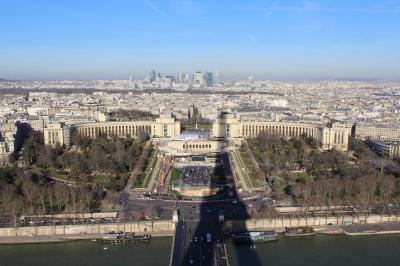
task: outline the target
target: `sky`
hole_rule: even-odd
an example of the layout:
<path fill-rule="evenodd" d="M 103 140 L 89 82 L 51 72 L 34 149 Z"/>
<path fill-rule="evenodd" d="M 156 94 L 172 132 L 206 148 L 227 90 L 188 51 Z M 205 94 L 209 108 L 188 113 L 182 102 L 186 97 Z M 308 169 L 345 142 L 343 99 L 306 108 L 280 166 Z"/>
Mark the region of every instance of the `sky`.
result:
<path fill-rule="evenodd" d="M 252 76 L 258 79 L 304 79 L 337 78 L 400 79 L 400 0 L 240 0 L 95 0 L 47 0 L 1 0 L 0 25 L 0 78 L 27 80 L 61 80 L 114 79 L 143 78 L 145 74 L 155 69 L 165 75 L 201 70 L 218 71 L 224 79 L 240 79 Z"/>

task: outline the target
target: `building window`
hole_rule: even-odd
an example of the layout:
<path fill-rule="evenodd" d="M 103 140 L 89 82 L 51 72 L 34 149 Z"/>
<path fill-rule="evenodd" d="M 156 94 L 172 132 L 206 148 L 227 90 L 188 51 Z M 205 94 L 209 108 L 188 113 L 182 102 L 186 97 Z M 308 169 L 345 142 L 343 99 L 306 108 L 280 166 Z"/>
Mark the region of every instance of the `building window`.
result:
<path fill-rule="evenodd" d="M 165 125 L 163 127 L 163 136 L 166 137 L 168 136 L 168 127 L 169 126 Z"/>

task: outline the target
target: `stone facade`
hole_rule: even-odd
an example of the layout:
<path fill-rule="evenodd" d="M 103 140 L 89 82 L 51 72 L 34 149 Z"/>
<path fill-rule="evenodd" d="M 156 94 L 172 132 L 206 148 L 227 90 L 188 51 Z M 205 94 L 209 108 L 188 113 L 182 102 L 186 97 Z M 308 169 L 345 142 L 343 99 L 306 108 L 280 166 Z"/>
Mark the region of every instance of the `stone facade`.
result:
<path fill-rule="evenodd" d="M 386 141 L 400 142 L 400 128 L 398 127 L 385 127 L 381 126 L 365 125 L 356 125 L 355 128 L 355 138 L 364 140 L 369 139 L 375 139 L 379 140 Z"/>
<path fill-rule="evenodd" d="M 62 146 L 69 147 L 70 143 L 70 127 L 62 123 L 51 123 L 53 124 L 48 124 L 46 128 L 43 129 L 44 139 L 44 141 L 45 145 L 49 145 L 54 146 L 58 145 Z"/>
<path fill-rule="evenodd" d="M 222 141 L 209 140 L 201 139 L 196 140 L 191 140 L 187 141 L 177 140 L 171 140 L 164 144 L 159 146 L 160 150 L 167 152 L 170 154 L 197 154 L 216 153 L 223 152 L 227 151 L 228 147 L 226 142 Z"/>
<path fill-rule="evenodd" d="M 175 120 L 172 116 L 166 116 L 162 115 L 154 121 L 135 121 L 113 122 L 114 121 L 91 123 L 77 124 L 73 126 L 78 132 L 81 136 L 83 136 L 91 138 L 95 138 L 102 134 L 106 135 L 107 137 L 114 136 L 125 138 L 125 137 L 138 138 L 141 133 L 147 133 L 151 137 L 162 138 L 166 138 L 174 136 L 179 135 L 181 130 L 180 127 L 180 122 Z"/>
<path fill-rule="evenodd" d="M 333 123 L 332 126 L 328 126 L 320 124 L 315 124 L 299 122 L 283 122 L 261 121 L 242 121 L 233 114 L 226 112 L 222 112 L 214 122 L 212 128 L 212 137 L 220 139 L 251 138 L 256 137 L 263 132 L 289 137 L 295 137 L 297 138 L 303 135 L 310 137 L 319 142 L 322 149 L 327 150 L 335 149 L 343 151 L 348 150 L 348 141 L 351 131 L 351 127 L 347 125 L 337 123 Z"/>

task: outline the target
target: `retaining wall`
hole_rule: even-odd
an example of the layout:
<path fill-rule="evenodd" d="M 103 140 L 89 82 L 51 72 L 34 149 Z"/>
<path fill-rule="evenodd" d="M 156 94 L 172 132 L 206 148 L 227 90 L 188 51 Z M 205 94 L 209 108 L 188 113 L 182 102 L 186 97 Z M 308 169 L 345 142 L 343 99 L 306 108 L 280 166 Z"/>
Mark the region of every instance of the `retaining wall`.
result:
<path fill-rule="evenodd" d="M 396 222 L 400 221 L 400 217 L 395 216 L 379 215 L 371 215 L 367 217 L 366 216 L 350 217 L 352 216 L 333 217 L 317 217 L 299 218 L 295 218 L 259 219 L 252 219 L 245 221 L 235 221 L 226 223 L 226 228 L 229 230 L 262 230 L 283 229 L 286 227 L 309 226 L 314 227 L 325 226 L 329 224 L 335 225 L 362 224 L 375 224 L 391 222 Z"/>
<path fill-rule="evenodd" d="M 175 223 L 171 221 L 142 221 L 140 222 L 117 223 L 113 224 L 97 224 L 77 225 L 55 226 L 40 226 L 9 228 L 0 228 L 0 237 L 9 236 L 28 236 L 34 234 L 34 235 L 49 236 L 56 236 L 80 234 L 100 234 L 112 231 L 120 231 L 140 233 L 152 233 L 163 232 L 167 233 L 169 232 L 174 233 Z"/>

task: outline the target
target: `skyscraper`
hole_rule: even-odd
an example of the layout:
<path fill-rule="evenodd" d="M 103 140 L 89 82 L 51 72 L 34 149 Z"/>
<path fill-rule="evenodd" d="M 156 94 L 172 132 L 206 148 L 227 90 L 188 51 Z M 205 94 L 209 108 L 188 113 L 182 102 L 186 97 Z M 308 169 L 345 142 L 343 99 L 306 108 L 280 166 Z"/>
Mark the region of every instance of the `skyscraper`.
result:
<path fill-rule="evenodd" d="M 189 75 L 186 73 L 179 73 L 178 78 L 178 82 L 181 83 L 185 83 L 185 84 L 189 82 Z"/>
<path fill-rule="evenodd" d="M 152 82 L 156 82 L 156 77 L 157 79 L 156 73 L 157 72 L 153 69 L 150 74 L 149 78 L 149 82 L 152 83 Z"/>
<path fill-rule="evenodd" d="M 219 77 L 219 72 L 220 71 L 216 70 L 214 75 L 214 79 L 213 83 L 214 85 L 212 86 L 218 86 L 219 82 L 220 82 Z"/>
<path fill-rule="evenodd" d="M 204 74 L 207 87 L 213 87 L 214 85 L 214 74 L 211 72 L 207 72 Z"/>
<path fill-rule="evenodd" d="M 193 83 L 197 85 L 204 86 L 205 82 L 204 75 L 204 73 L 200 71 L 196 71 L 193 75 Z"/>

